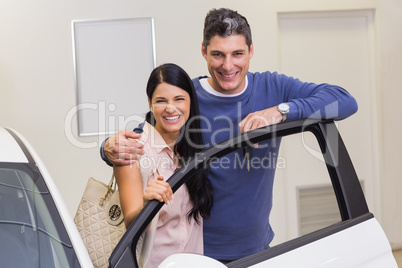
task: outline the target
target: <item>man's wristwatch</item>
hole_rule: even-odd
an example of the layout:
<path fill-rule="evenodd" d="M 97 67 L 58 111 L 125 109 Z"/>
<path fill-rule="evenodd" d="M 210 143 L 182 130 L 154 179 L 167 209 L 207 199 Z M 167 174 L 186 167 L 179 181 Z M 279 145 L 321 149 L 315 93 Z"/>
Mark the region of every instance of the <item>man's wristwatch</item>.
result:
<path fill-rule="evenodd" d="M 289 106 L 287 103 L 282 103 L 278 105 L 278 110 L 282 115 L 282 121 L 280 122 L 284 122 L 287 119 L 289 112 L 290 107 Z"/>

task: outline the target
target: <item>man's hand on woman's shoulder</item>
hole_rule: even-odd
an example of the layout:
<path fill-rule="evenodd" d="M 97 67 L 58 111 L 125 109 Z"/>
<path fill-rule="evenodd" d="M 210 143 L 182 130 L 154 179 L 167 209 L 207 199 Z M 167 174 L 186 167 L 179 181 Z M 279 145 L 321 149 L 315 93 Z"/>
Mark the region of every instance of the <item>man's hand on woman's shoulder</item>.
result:
<path fill-rule="evenodd" d="M 141 135 L 129 130 L 123 129 L 114 135 L 109 138 L 105 143 L 104 148 L 104 152 L 110 163 L 114 165 L 130 165 L 141 157 L 144 153 L 144 147 L 143 143 L 138 141 Z"/>

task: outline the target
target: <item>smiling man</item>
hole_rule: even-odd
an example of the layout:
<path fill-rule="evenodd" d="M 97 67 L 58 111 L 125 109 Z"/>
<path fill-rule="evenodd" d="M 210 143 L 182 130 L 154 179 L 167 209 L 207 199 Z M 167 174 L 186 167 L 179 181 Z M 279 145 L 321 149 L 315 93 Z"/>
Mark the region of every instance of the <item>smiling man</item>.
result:
<path fill-rule="evenodd" d="M 242 35 L 232 35 L 225 37 L 216 35 L 209 40 L 209 44 L 202 44 L 202 54 L 206 60 L 209 72 L 211 76 L 208 80 L 208 82 L 214 90 L 223 94 L 236 94 L 241 92 L 245 87 L 245 76 L 247 75 L 250 60 L 254 53 L 252 43 L 249 47 L 246 42 L 246 38 Z"/>
<path fill-rule="evenodd" d="M 268 125 L 280 123 L 286 120 L 293 120 L 311 117 L 318 118 L 344 119 L 357 111 L 357 102 L 344 88 L 327 84 L 306 83 L 292 77 L 270 71 L 249 73 L 249 64 L 254 52 L 250 27 L 245 17 L 232 10 L 223 8 L 210 10 L 205 19 L 202 54 L 206 61 L 210 76 L 203 76 L 193 79 L 198 99 L 200 113 L 202 117 L 201 128 L 204 144 L 208 147 L 225 140 L 237 134 Z M 239 164 L 239 159 L 243 159 L 243 151 L 239 150 L 226 156 L 225 161 L 220 164 L 211 166 L 209 178 L 214 188 L 214 202 L 210 218 L 204 220 L 204 254 L 224 262 L 241 258 L 268 248 L 274 236 L 269 220 L 272 203 L 272 192 L 276 165 L 253 165 L 251 169 L 249 165 Z M 139 158 L 143 152 L 140 144 L 126 137 L 136 139 L 140 135 L 127 130 L 123 130 L 110 138 L 101 149 L 104 159 L 115 165 L 126 165 Z M 261 144 L 252 150 L 252 157 L 248 153 L 248 160 L 254 163 L 277 163 L 280 140 L 274 140 Z"/>

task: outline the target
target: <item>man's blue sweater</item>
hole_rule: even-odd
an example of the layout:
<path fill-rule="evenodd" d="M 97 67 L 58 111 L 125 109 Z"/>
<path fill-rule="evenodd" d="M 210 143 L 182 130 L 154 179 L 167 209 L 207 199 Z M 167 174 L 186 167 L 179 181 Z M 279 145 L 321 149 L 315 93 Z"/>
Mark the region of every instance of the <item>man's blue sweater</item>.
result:
<path fill-rule="evenodd" d="M 253 156 L 251 160 L 251 169 L 247 172 L 247 164 L 244 159 L 242 150 L 236 151 L 212 163 L 209 178 L 214 188 L 214 203 L 210 219 L 204 220 L 204 243 L 205 255 L 221 260 L 235 260 L 268 248 L 274 236 L 269 221 L 269 217 L 272 206 L 272 191 L 280 139 L 260 144 L 258 148 L 253 150 Z M 357 104 L 354 98 L 345 90 L 339 87 L 327 84 L 304 83 L 297 79 L 275 73 L 265 72 L 263 73 L 248 73 L 248 85 L 246 89 L 241 95 L 233 97 L 220 97 L 209 93 L 203 89 L 199 81 L 202 77 L 193 79 L 197 94 L 202 122 L 203 140 L 208 147 L 239 134 L 238 123 L 250 113 L 272 107 L 284 102 L 289 103 L 290 111 L 287 121 L 304 118 L 329 118 L 337 120 L 344 119 L 357 111 Z"/>

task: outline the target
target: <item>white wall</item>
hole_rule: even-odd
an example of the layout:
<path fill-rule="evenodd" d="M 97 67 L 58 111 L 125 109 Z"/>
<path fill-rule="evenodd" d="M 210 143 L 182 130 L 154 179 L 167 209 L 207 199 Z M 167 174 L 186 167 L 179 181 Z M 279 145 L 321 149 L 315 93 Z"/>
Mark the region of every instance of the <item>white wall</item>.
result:
<path fill-rule="evenodd" d="M 174 62 L 182 66 L 192 76 L 207 74 L 205 63 L 200 52 L 202 37 L 203 20 L 208 10 L 215 7 L 229 7 L 238 11 L 247 17 L 253 31 L 255 53 L 251 66 L 251 71 L 278 70 L 277 12 L 299 11 L 375 9 L 376 41 L 376 61 L 377 103 L 379 118 L 374 118 L 380 127 L 379 133 L 381 186 L 381 222 L 390 240 L 394 247 L 402 247 L 402 201 L 400 195 L 402 187 L 402 176 L 399 168 L 402 145 L 398 138 L 402 136 L 402 130 L 398 118 L 401 114 L 398 108 L 402 93 L 400 87 L 402 83 L 402 36 L 400 28 L 402 24 L 402 2 L 398 0 L 374 0 L 338 1 L 290 0 L 278 1 L 270 0 L 245 2 L 237 0 L 218 1 L 169 1 L 159 0 L 149 1 L 129 0 L 109 1 L 105 0 L 67 1 L 41 0 L 35 1 L 22 0 L 6 1 L 2 0 L 0 11 L 0 125 L 14 128 L 25 136 L 33 145 L 51 173 L 72 215 L 74 214 L 87 180 L 91 176 L 106 181 L 110 178 L 111 170 L 99 158 L 98 148 L 86 149 L 79 148 L 70 143 L 65 134 L 65 117 L 76 102 L 72 54 L 71 20 L 80 19 L 99 19 L 145 17 L 155 17 L 156 51 L 157 63 Z M 80 142 L 101 141 L 105 137 L 77 138 Z M 76 133 L 76 121 L 72 123 L 73 133 Z M 360 129 L 356 125 L 356 135 Z"/>
<path fill-rule="evenodd" d="M 399 118 L 402 114 L 400 107 L 402 92 L 402 37 L 401 33 L 402 17 L 402 2 L 397 0 L 384 0 L 378 9 L 378 38 L 379 62 L 377 75 L 379 79 L 378 101 L 381 115 L 379 119 L 382 136 L 380 142 L 382 151 L 380 156 L 382 180 L 381 186 L 382 196 L 382 225 L 386 232 L 393 248 L 402 248 L 402 186 L 401 159 L 402 143 L 400 139 L 402 136 L 402 125 Z"/>

